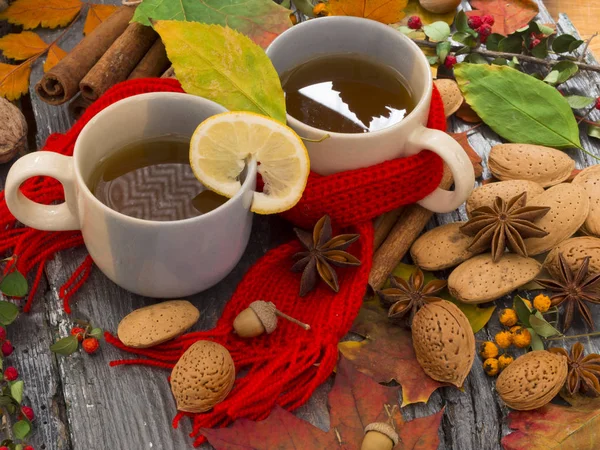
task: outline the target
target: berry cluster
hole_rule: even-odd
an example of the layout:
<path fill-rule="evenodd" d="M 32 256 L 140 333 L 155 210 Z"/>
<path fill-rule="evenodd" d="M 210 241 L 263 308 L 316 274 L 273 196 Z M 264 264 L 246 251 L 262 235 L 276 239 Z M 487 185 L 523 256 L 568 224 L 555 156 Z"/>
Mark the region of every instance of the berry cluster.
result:
<path fill-rule="evenodd" d="M 82 343 L 82 347 L 86 353 L 91 354 L 95 353 L 99 348 L 99 342 L 97 338 L 88 335 L 91 329 L 86 331 L 86 329 L 79 327 L 75 327 L 71 329 L 71 335 L 77 338 L 78 342 Z"/>
<path fill-rule="evenodd" d="M 78 325 L 72 328 L 69 336 L 60 339 L 51 346 L 50 350 L 61 355 L 66 356 L 71 355 L 79 349 L 80 344 L 84 351 L 89 354 L 93 354 L 99 349 L 100 345 L 99 340 L 102 336 L 103 331 L 99 328 L 95 328 L 87 322 L 79 320 L 75 320 Z"/>
<path fill-rule="evenodd" d="M 468 26 L 479 34 L 480 41 L 485 44 L 488 38 L 492 33 L 492 27 L 495 22 L 494 17 L 490 15 L 484 15 L 482 16 L 471 16 L 468 20 Z"/>

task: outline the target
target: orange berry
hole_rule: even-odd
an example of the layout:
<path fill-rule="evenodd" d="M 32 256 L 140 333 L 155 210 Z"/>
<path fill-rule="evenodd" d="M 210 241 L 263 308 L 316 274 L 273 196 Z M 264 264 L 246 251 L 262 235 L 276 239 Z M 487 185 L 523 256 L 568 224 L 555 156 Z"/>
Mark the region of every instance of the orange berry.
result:
<path fill-rule="evenodd" d="M 93 337 L 89 337 L 84 340 L 82 344 L 83 349 L 89 354 L 91 354 L 95 352 L 99 349 L 99 340 Z"/>

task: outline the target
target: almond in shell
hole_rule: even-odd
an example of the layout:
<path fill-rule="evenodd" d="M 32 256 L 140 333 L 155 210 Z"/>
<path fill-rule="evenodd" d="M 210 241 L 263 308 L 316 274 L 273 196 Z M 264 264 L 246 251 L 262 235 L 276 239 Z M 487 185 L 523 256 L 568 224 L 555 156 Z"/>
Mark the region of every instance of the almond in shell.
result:
<path fill-rule="evenodd" d="M 135 310 L 122 319 L 119 324 L 117 333 L 119 338 L 125 345 L 135 348 L 148 348 L 170 340 L 180 335 L 195 324 L 199 318 L 199 311 L 190 302 L 183 300 L 174 300 L 159 303 Z"/>
<path fill-rule="evenodd" d="M 448 117 L 455 113 L 463 103 L 464 99 L 456 81 L 449 79 L 438 79 L 434 81 L 434 83 L 438 90 L 442 99 L 444 107 L 445 116 Z"/>
<path fill-rule="evenodd" d="M 466 213 L 470 217 L 473 210 L 483 206 L 491 206 L 496 197 L 500 197 L 506 201 L 526 191 L 528 201 L 543 193 L 544 189 L 540 184 L 526 180 L 511 180 L 487 184 L 474 189 L 466 203 Z"/>
<path fill-rule="evenodd" d="M 443 300 L 425 304 L 415 315 L 412 324 L 412 334 L 413 344 L 417 359 L 426 374 L 435 380 L 450 383 L 458 387 L 462 386 L 471 369 L 474 360 L 475 350 L 475 338 L 468 319 L 460 309 L 453 303 Z"/>
<path fill-rule="evenodd" d="M 536 182 L 544 187 L 548 187 L 561 183 L 569 178 L 575 166 L 575 161 L 563 152 L 552 148 L 537 145 L 523 144 L 501 144 L 492 147 L 488 160 L 488 167 L 493 175 L 500 180 L 527 180 Z"/>
<path fill-rule="evenodd" d="M 587 217 L 581 229 L 582 232 L 589 235 L 600 237 L 600 165 L 594 165 L 584 169 L 573 179 L 572 183 L 582 186 L 587 193 L 590 203 L 590 209 Z"/>
<path fill-rule="evenodd" d="M 530 282 L 538 275 L 541 269 L 541 264 L 534 259 L 507 252 L 498 262 L 493 262 L 491 254 L 478 255 L 464 262 L 453 270 L 448 279 L 448 287 L 451 294 L 456 298 L 464 302 L 473 304 L 489 302 L 499 298 Z"/>
<path fill-rule="evenodd" d="M 455 222 L 436 227 L 419 237 L 413 244 L 410 251 L 413 262 L 422 269 L 432 271 L 441 270 L 456 266 L 474 255 L 474 254 L 466 249 L 473 243 L 473 238 L 462 233 L 459 229 L 466 222 Z"/>
<path fill-rule="evenodd" d="M 506 405 L 513 409 L 523 411 L 536 409 L 549 403 L 558 393 L 564 384 L 568 373 L 567 357 L 543 350 L 529 352 L 518 358 L 502 371 L 496 382 L 496 390 Z"/>
<path fill-rule="evenodd" d="M 585 257 L 589 256 L 589 274 L 595 274 L 600 273 L 600 239 L 595 237 L 587 236 L 576 237 L 565 240 L 549 252 L 544 262 L 544 267 L 555 279 L 560 273 L 559 258 L 559 254 L 562 253 L 572 271 L 575 272 L 581 265 Z"/>
<path fill-rule="evenodd" d="M 531 256 L 547 252 L 576 233 L 585 221 L 588 215 L 590 202 L 584 189 L 579 185 L 568 183 L 562 183 L 550 188 L 540 195 L 527 202 L 527 206 L 546 206 L 552 208 L 545 216 L 534 223 L 549 234 L 541 238 L 530 238 L 524 240 L 527 252 Z"/>
<path fill-rule="evenodd" d="M 210 341 L 198 341 L 188 348 L 179 360 L 173 369 L 170 380 L 172 392 L 175 398 L 178 411 L 197 413 L 208 411 L 226 398 L 233 386 L 235 379 L 235 369 L 233 360 L 228 350 L 221 345 Z"/>

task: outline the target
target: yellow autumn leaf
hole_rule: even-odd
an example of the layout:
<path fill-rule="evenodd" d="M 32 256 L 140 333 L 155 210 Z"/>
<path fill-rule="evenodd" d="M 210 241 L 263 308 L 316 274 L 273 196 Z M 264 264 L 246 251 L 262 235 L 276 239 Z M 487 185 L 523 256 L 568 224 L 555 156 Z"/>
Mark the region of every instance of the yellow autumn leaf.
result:
<path fill-rule="evenodd" d="M 424 26 L 437 21 L 441 21 L 446 22 L 449 26 L 453 23 L 456 12 L 455 10 L 444 14 L 436 14 L 427 10 L 421 6 L 418 0 L 409 0 L 407 5 L 404 9 L 406 17 L 402 19 L 398 25 L 407 25 L 408 18 L 412 16 L 419 16 Z"/>
<path fill-rule="evenodd" d="M 402 10 L 408 5 L 408 0 L 329 0 L 327 4 L 327 10 L 330 15 L 363 17 L 383 23 L 388 24 L 399 22 L 406 14 Z"/>
<path fill-rule="evenodd" d="M 27 93 L 29 85 L 29 78 L 31 71 L 31 62 L 27 61 L 19 65 L 13 65 L 0 63 L 0 96 L 5 98 L 11 101 L 19 98 L 23 95 Z"/>
<path fill-rule="evenodd" d="M 43 66 L 44 72 L 48 72 L 51 69 L 61 60 L 67 55 L 67 52 L 61 49 L 58 45 L 54 44 L 49 48 L 46 60 Z"/>
<path fill-rule="evenodd" d="M 90 33 L 99 25 L 103 22 L 113 13 L 119 8 L 115 5 L 90 4 L 89 6 L 87 15 L 83 31 L 84 35 L 88 35 Z"/>
<path fill-rule="evenodd" d="M 26 29 L 32 29 L 41 26 L 47 28 L 53 28 L 65 26 L 70 23 L 80 10 L 83 4 L 80 0 L 17 0 L 4 11 L 0 15 L 0 19 L 6 20 L 13 24 L 21 25 Z"/>
<path fill-rule="evenodd" d="M 5 57 L 17 60 L 24 60 L 43 52 L 48 46 L 36 33 L 29 31 L 25 31 L 21 33 L 14 33 L 8 34 L 0 38 L 0 50 L 2 50 Z"/>

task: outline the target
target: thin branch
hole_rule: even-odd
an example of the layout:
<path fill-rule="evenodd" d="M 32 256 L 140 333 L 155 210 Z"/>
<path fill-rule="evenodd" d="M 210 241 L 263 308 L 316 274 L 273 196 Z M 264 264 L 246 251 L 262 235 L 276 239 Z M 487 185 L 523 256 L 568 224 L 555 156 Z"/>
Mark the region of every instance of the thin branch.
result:
<path fill-rule="evenodd" d="M 556 337 L 552 337 L 546 338 L 543 340 L 550 341 L 551 341 L 563 339 L 571 339 L 585 337 L 591 337 L 600 336 L 600 332 L 595 332 L 591 333 L 573 335 L 561 335 Z"/>
<path fill-rule="evenodd" d="M 590 36 L 590 37 L 586 42 L 582 52 L 578 60 L 581 62 L 584 59 L 587 52 L 589 46 L 591 42 L 598 34 L 598 32 L 597 32 Z"/>
<path fill-rule="evenodd" d="M 3 417 L 3 424 L 5 428 L 6 432 L 6 437 L 12 441 L 14 441 L 14 435 L 12 425 L 12 421 L 8 409 L 4 406 L 0 408 L 1 413 Z"/>
<path fill-rule="evenodd" d="M 480 48 L 471 49 L 471 53 L 475 53 L 484 56 L 492 58 L 504 58 L 508 59 L 517 58 L 518 60 L 540 65 L 543 65 L 550 68 L 562 61 L 560 60 L 548 60 L 521 54 L 484 50 Z M 600 72 L 600 65 L 594 65 L 585 63 L 578 61 L 570 61 L 580 69 L 589 71 Z M 423 47 L 436 48 L 437 43 L 424 40 L 412 39 L 416 44 Z M 451 51 L 455 52 L 464 47 L 461 46 L 452 46 Z"/>

